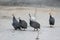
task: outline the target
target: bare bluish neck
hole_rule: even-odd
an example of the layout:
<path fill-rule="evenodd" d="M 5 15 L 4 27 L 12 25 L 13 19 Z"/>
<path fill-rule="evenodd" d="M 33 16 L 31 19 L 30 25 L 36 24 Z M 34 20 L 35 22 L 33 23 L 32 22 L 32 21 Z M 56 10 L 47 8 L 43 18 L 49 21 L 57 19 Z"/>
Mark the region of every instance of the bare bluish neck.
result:
<path fill-rule="evenodd" d="M 52 15 L 50 15 L 50 18 L 52 18 Z"/>

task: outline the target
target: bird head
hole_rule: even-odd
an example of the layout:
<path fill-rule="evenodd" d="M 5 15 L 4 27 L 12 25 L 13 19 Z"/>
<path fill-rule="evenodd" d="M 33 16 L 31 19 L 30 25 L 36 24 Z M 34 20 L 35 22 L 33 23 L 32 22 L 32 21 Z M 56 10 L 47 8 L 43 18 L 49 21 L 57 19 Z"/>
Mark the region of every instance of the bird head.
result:
<path fill-rule="evenodd" d="M 30 13 L 29 16 L 30 17 L 31 17 Z"/>
<path fill-rule="evenodd" d="M 31 14 L 27 14 L 29 15 L 29 20 L 31 20 Z"/>
<path fill-rule="evenodd" d="M 14 16 L 14 14 L 11 15 Z"/>
<path fill-rule="evenodd" d="M 18 19 L 19 19 L 19 22 L 21 22 L 20 16 Z"/>
<path fill-rule="evenodd" d="M 50 12 L 49 14 L 51 19 L 53 17 Z"/>

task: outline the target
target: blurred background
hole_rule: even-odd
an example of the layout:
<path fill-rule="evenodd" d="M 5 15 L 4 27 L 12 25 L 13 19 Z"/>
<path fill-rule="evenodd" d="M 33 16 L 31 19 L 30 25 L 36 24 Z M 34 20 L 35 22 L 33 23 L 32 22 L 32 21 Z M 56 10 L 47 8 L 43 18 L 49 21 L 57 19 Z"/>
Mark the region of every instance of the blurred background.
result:
<path fill-rule="evenodd" d="M 28 6 L 41 7 L 49 6 L 54 7 L 60 7 L 60 0 L 0 0 L 0 5 L 9 6 Z"/>

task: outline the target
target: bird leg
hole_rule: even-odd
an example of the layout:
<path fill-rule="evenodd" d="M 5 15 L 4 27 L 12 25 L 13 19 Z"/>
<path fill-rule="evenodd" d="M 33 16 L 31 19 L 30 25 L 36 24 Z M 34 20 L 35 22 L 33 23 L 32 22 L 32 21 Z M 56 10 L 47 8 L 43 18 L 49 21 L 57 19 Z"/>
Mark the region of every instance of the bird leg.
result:
<path fill-rule="evenodd" d="M 35 27 L 34 30 L 35 32 Z"/>
<path fill-rule="evenodd" d="M 39 40 L 39 31 L 37 31 L 38 35 L 37 34 L 36 40 Z"/>
<path fill-rule="evenodd" d="M 14 29 L 17 30 L 17 28 Z"/>
<path fill-rule="evenodd" d="M 52 26 L 54 25 L 50 25 L 50 28 L 54 27 Z"/>
<path fill-rule="evenodd" d="M 38 29 L 37 30 L 38 32 Z"/>
<path fill-rule="evenodd" d="M 24 30 L 25 32 L 25 27 Z"/>
<path fill-rule="evenodd" d="M 21 30 L 20 26 L 18 29 Z"/>

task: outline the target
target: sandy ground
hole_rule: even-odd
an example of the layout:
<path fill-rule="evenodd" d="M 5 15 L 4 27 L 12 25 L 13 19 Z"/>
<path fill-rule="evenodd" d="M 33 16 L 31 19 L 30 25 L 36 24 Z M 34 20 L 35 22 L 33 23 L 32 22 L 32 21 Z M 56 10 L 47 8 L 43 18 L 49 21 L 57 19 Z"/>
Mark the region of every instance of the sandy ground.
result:
<path fill-rule="evenodd" d="M 33 27 L 32 29 L 29 25 L 29 18 L 28 14 L 30 13 L 31 15 L 36 17 L 37 22 L 39 22 L 41 26 L 41 30 L 39 32 L 39 40 L 60 40 L 60 9 L 58 8 L 54 8 L 56 9 L 50 8 L 40 8 L 26 7 L 8 7 L 4 6 L 6 7 L 0 6 L 0 39 L 3 40 L 36 40 L 37 35 L 37 31 L 33 31 Z M 12 24 L 12 15 L 13 13 L 16 17 L 18 21 L 19 16 L 20 18 L 21 16 L 21 19 L 26 21 L 28 24 L 28 29 L 27 27 L 26 31 L 21 31 L 19 30 L 15 31 L 11 24 Z M 54 28 L 49 28 L 49 20 L 48 22 L 49 18 L 49 11 L 50 13 L 49 9 L 50 9 L 54 9 L 51 11 L 52 14 L 55 19 L 55 23 Z M 36 10 L 37 8 L 37 12 Z M 35 14 L 36 14 L 36 15 L 35 16 Z"/>

